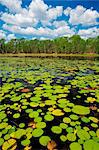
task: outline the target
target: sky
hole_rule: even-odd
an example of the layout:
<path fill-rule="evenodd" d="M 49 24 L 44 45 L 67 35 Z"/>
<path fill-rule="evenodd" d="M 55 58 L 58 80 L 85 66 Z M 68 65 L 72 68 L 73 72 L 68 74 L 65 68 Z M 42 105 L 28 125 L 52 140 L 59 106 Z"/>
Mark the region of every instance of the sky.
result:
<path fill-rule="evenodd" d="M 83 38 L 87 39 L 87 38 L 99 36 L 99 0 L 48 0 L 0 0 L 0 39 L 4 38 L 8 41 L 12 39 L 18 38 L 35 39 L 39 39 L 43 40 L 48 39 L 52 39 L 60 37 L 65 37 L 63 36 L 69 37 L 76 34 L 81 36 Z"/>

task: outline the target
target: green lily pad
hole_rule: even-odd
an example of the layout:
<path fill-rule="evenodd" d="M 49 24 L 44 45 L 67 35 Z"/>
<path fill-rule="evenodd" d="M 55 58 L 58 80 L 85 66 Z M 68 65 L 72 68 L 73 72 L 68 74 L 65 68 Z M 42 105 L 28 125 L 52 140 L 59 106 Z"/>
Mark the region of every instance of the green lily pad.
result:
<path fill-rule="evenodd" d="M 68 138 L 64 135 L 61 135 L 60 138 L 62 142 L 65 142 L 67 139 Z"/>
<path fill-rule="evenodd" d="M 60 134 L 62 132 L 62 128 L 58 126 L 53 126 L 51 129 L 52 132 L 58 134 Z"/>
<path fill-rule="evenodd" d="M 0 146 L 4 143 L 4 139 L 2 138 L 0 138 Z"/>
<path fill-rule="evenodd" d="M 77 131 L 77 135 L 80 139 L 85 140 L 91 139 L 90 138 L 90 134 L 86 131 L 82 129 L 81 129 Z"/>
<path fill-rule="evenodd" d="M 64 117 L 63 120 L 64 123 L 70 123 L 71 121 L 72 120 L 68 117 Z"/>
<path fill-rule="evenodd" d="M 48 142 L 51 141 L 50 137 L 48 136 L 41 136 L 39 140 L 39 143 L 43 146 L 47 146 Z"/>
<path fill-rule="evenodd" d="M 25 126 L 25 124 L 24 123 L 20 123 L 19 126 L 20 128 L 24 128 Z"/>
<path fill-rule="evenodd" d="M 36 125 L 37 128 L 45 128 L 46 127 L 46 123 L 44 122 L 38 122 Z"/>
<path fill-rule="evenodd" d="M 13 115 L 13 118 L 17 119 L 18 117 L 19 119 L 20 115 L 21 114 L 17 113 Z"/>
<path fill-rule="evenodd" d="M 99 148 L 99 143 L 95 142 L 95 141 L 91 139 L 86 141 L 85 141 L 84 145 L 82 146 L 84 146 L 84 150 L 98 150 Z"/>
<path fill-rule="evenodd" d="M 40 128 L 36 128 L 38 129 L 34 129 L 32 133 L 33 136 L 35 137 L 39 137 L 45 132 Z"/>
<path fill-rule="evenodd" d="M 44 118 L 46 121 L 51 121 L 55 118 L 51 115 L 49 114 L 47 115 L 45 115 Z"/>
<path fill-rule="evenodd" d="M 72 120 L 78 120 L 80 118 L 76 115 L 73 114 L 69 116 Z"/>
<path fill-rule="evenodd" d="M 26 146 L 28 146 L 30 144 L 30 140 L 28 139 L 24 139 L 26 140 L 21 141 L 21 145 Z"/>
<path fill-rule="evenodd" d="M 70 150 L 82 150 L 82 148 L 80 144 L 76 142 L 74 142 L 70 144 Z"/>
<path fill-rule="evenodd" d="M 78 105 L 76 106 L 74 106 L 72 110 L 74 113 L 82 115 L 86 115 L 90 113 L 90 112 L 89 108 L 84 106 Z"/>
<path fill-rule="evenodd" d="M 68 125 L 64 123 L 60 123 L 60 127 L 63 129 L 65 129 L 69 126 Z"/>
<path fill-rule="evenodd" d="M 70 141 L 75 141 L 76 139 L 76 135 L 73 133 L 68 133 L 67 135 L 67 139 Z"/>
<path fill-rule="evenodd" d="M 39 113 L 36 111 L 32 111 L 34 112 L 29 113 L 29 117 L 31 118 L 35 118 L 39 116 Z"/>
<path fill-rule="evenodd" d="M 52 114 L 56 116 L 63 116 L 64 115 L 64 111 L 63 113 L 60 109 L 55 109 L 57 110 L 52 111 Z"/>

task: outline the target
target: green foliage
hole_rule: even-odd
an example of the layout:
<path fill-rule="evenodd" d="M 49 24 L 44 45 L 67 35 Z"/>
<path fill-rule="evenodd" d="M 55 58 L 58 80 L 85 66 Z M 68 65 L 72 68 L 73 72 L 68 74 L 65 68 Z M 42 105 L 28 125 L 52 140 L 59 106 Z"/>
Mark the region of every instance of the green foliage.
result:
<path fill-rule="evenodd" d="M 10 41 L 6 43 L 4 39 L 1 39 L 0 42 L 0 53 L 32 53 L 57 53 L 55 52 L 60 53 L 81 53 L 81 54 L 86 52 L 99 53 L 99 37 L 94 38 L 90 38 L 86 40 L 82 39 L 79 35 L 73 35 L 73 36 L 69 38 L 67 37 L 60 37 L 53 40 L 36 40 L 38 39 L 32 40 L 27 40 L 23 38 L 21 39 L 13 39 Z"/>
<path fill-rule="evenodd" d="M 39 143 L 44 146 L 47 146 L 48 142 L 51 141 L 50 137 L 48 136 L 41 136 L 39 140 Z"/>
<path fill-rule="evenodd" d="M 62 131 L 61 127 L 57 126 L 53 126 L 51 129 L 52 132 L 58 134 L 60 134 Z"/>
<path fill-rule="evenodd" d="M 70 144 L 70 150 L 82 150 L 82 148 L 80 144 L 76 142 L 74 142 Z"/>

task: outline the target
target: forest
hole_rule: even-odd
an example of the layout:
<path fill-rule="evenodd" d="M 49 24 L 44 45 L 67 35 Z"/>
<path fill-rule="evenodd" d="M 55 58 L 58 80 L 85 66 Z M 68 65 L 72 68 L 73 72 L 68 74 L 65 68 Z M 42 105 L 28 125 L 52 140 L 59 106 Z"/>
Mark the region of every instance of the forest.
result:
<path fill-rule="evenodd" d="M 99 36 L 94 38 L 83 39 L 78 35 L 74 35 L 71 37 L 61 37 L 51 40 L 38 40 L 40 39 L 28 40 L 23 38 L 19 39 L 13 39 L 7 42 L 3 39 L 0 40 L 0 53 L 4 54 L 5 53 L 10 53 L 14 54 L 19 53 L 56 53 L 75 54 L 94 53 L 99 54 Z"/>

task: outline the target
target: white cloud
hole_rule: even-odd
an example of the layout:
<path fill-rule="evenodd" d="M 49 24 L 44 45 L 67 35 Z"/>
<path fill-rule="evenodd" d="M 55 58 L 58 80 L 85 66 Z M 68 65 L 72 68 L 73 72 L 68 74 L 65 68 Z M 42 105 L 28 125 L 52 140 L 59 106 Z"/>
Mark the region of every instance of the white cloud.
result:
<path fill-rule="evenodd" d="M 2 30 L 0 30 L 0 39 L 5 39 L 6 37 L 6 35 L 4 31 Z"/>
<path fill-rule="evenodd" d="M 0 30 L 0 39 L 5 39 L 6 41 L 10 41 L 11 39 L 15 39 L 16 38 L 14 34 L 8 34 L 7 36 L 6 32 L 5 32 L 2 30 Z"/>
<path fill-rule="evenodd" d="M 36 29 L 32 27 L 22 28 L 18 26 L 11 26 L 4 24 L 3 27 L 4 29 L 10 31 L 10 32 L 19 34 L 24 35 L 25 35 L 40 36 L 48 38 L 52 38 L 50 37 L 54 38 L 60 36 L 69 36 L 74 34 L 74 31 L 68 26 L 67 25 L 63 27 L 59 27 L 55 29 L 51 29 L 46 27 L 44 28 L 45 27 L 41 27 L 37 29 Z"/>
<path fill-rule="evenodd" d="M 56 28 L 63 27 L 68 25 L 66 21 L 54 21 L 53 24 Z"/>
<path fill-rule="evenodd" d="M 99 14 L 96 10 L 88 9 L 87 9 L 80 5 L 79 5 L 74 9 L 66 8 L 68 9 L 64 10 L 64 14 L 68 16 L 69 16 L 69 23 L 73 25 L 77 25 L 82 24 L 80 25 L 87 26 L 94 25 L 98 24 L 97 21 L 98 16 L 99 18 Z"/>
<path fill-rule="evenodd" d="M 73 8 L 68 7 L 64 10 L 64 14 L 67 16 L 71 14 L 70 13 L 72 9 Z"/>
<path fill-rule="evenodd" d="M 51 21 L 57 19 L 57 17 L 61 16 L 63 12 L 63 8 L 62 6 L 58 6 L 54 7 L 53 8 L 44 3 L 44 1 L 42 0 L 32 0 L 32 1 L 27 9 L 26 8 L 22 8 L 21 6 L 22 2 L 21 0 L 13 0 L 13 1 L 11 0 L 11 2 L 8 0 L 7 2 L 7 0 L 3 1 L 4 0 L 0 0 L 1 2 L 1 4 L 3 4 L 8 8 L 9 8 L 11 11 L 13 7 L 14 11 L 14 15 L 13 13 L 5 13 L 1 14 L 1 21 L 2 19 L 5 23 L 19 26 L 21 27 L 36 26 L 38 22 L 41 22 L 43 26 L 51 26 Z M 15 6 L 13 5 L 16 4 Z M 9 1 L 10 2 L 9 3 L 8 2 Z M 10 7 L 9 4 L 10 3 Z"/>
<path fill-rule="evenodd" d="M 24 9 L 23 10 L 21 6 L 22 4 L 22 0 L 0 0 L 0 3 L 8 8 L 9 10 L 10 11 L 14 13 L 18 13 L 23 11 Z"/>
<path fill-rule="evenodd" d="M 22 0 L 0 0 L 0 3 L 5 6 L 9 9 L 9 11 L 0 13 L 0 19 L 5 22 L 4 23 L 3 26 L 2 26 L 4 30 L 12 32 L 10 34 L 10 36 L 8 36 L 9 39 L 12 38 L 16 37 L 15 36 L 14 34 L 19 34 L 23 36 L 24 34 L 25 36 L 29 35 L 33 37 L 39 37 L 40 39 L 54 38 L 60 36 L 70 36 L 76 33 L 76 27 L 81 24 L 83 28 L 85 27 L 83 26 L 93 26 L 95 27 L 93 28 L 83 29 L 78 31 L 78 34 L 85 38 L 85 36 L 88 37 L 93 36 L 97 36 L 99 31 L 95 26 L 96 25 L 98 24 L 97 19 L 99 17 L 99 13 L 95 10 L 91 9 L 93 8 L 88 9 L 80 5 L 73 9 L 69 7 L 68 7 L 64 10 L 63 11 L 63 6 L 58 6 L 54 7 L 46 5 L 43 0 L 32 0 L 28 7 L 27 8 L 23 8 L 22 5 Z M 5 33 L 4 31 L 0 31 L 0 37 L 7 37 Z M 59 17 L 63 17 L 62 16 L 64 12 L 66 18 L 63 19 L 65 20 L 59 20 L 58 16 Z M 74 27 L 71 28 L 72 24 Z"/>
<path fill-rule="evenodd" d="M 99 36 L 99 29 L 95 27 L 92 28 L 79 30 L 78 32 L 78 36 L 79 35 L 83 38 L 87 39 L 87 38 Z"/>
<path fill-rule="evenodd" d="M 18 14 L 12 15 L 14 14 L 3 13 L 1 17 L 1 21 L 2 20 L 8 24 L 17 25 L 21 27 L 34 26 L 37 24 L 37 20 L 36 19 L 31 17 L 27 15 L 27 16 L 23 14 Z"/>
<path fill-rule="evenodd" d="M 10 41 L 12 39 L 16 39 L 15 35 L 14 34 L 10 34 L 6 37 L 6 41 Z"/>

